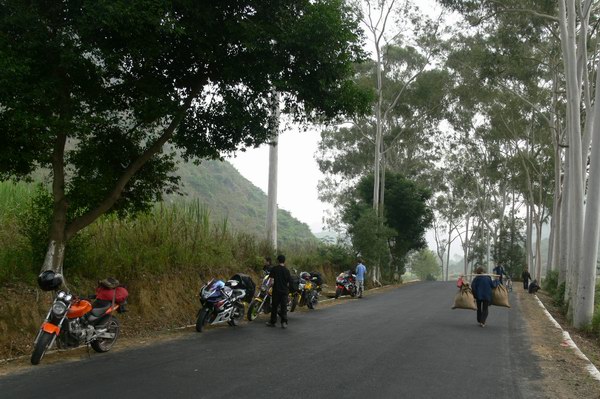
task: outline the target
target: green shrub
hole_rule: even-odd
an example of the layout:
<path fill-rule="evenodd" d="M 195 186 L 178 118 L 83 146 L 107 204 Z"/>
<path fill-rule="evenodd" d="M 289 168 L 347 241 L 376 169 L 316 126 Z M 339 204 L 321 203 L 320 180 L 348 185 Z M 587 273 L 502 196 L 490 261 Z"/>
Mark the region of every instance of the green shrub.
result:
<path fill-rule="evenodd" d="M 546 278 L 543 280 L 542 284 L 542 288 L 546 291 L 551 295 L 554 295 L 556 291 L 558 288 L 558 284 L 559 272 L 557 271 L 549 271 L 547 274 Z"/>

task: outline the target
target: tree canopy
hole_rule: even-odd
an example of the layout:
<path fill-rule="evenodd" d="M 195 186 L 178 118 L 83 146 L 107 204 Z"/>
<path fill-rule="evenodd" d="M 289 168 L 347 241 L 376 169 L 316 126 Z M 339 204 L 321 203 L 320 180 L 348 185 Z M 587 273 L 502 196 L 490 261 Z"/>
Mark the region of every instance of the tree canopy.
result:
<path fill-rule="evenodd" d="M 299 121 L 323 121 L 364 110 L 370 95 L 352 82 L 353 64 L 362 60 L 361 40 L 355 19 L 341 0 L 235 1 L 74 0 L 61 2 L 7 0 L 0 3 L 0 139 L 0 179 L 23 179 L 39 168 L 48 168 L 52 171 L 54 210 L 50 241 L 65 242 L 103 213 L 116 210 L 124 213 L 145 208 L 163 192 L 176 190 L 178 179 L 172 174 L 175 153 L 186 159 L 221 158 L 223 154 L 270 140 L 270 123 L 273 92 L 281 92 L 284 110 Z M 167 142 L 171 151 L 163 152 Z"/>

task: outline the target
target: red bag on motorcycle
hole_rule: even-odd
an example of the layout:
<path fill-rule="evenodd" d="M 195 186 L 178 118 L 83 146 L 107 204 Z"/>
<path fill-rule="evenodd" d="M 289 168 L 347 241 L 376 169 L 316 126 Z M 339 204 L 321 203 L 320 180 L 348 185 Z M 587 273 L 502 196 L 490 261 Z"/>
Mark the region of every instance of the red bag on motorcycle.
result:
<path fill-rule="evenodd" d="M 107 288 L 101 285 L 96 289 L 96 299 L 99 300 L 109 301 L 112 302 L 115 298 L 115 303 L 120 304 L 126 301 L 128 297 L 128 292 L 126 288 L 122 287 L 111 288 Z"/>

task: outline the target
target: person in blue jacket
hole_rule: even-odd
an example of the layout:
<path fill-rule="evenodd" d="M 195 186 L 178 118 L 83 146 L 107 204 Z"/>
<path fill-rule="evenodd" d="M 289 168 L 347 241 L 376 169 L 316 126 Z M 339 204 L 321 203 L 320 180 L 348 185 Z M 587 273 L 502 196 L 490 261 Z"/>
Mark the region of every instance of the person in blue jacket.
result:
<path fill-rule="evenodd" d="M 492 288 L 496 287 L 501 283 L 497 280 L 492 280 L 490 276 L 483 276 L 484 271 L 483 267 L 479 267 L 475 270 L 477 275 L 473 280 L 471 284 L 472 292 L 476 300 L 477 308 L 477 320 L 480 326 L 484 328 L 488 315 L 488 309 L 492 300 Z"/>
<path fill-rule="evenodd" d="M 358 263 L 355 270 L 356 277 L 357 289 L 358 298 L 362 298 L 364 290 L 364 284 L 367 271 L 366 267 L 362 262 L 364 261 L 360 257 L 356 259 Z"/>

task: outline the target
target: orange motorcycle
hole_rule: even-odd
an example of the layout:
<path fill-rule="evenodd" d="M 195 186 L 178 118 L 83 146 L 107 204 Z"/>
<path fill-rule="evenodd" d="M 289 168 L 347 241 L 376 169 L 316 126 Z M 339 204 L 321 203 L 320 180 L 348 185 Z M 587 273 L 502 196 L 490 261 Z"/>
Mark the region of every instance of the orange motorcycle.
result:
<path fill-rule="evenodd" d="M 97 352 L 107 352 L 112 348 L 119 334 L 119 323 L 114 313 L 121 310 L 126 298 L 126 289 L 124 293 L 125 297 L 116 290 L 123 287 L 114 287 L 111 292 L 114 292 L 112 300 L 97 299 L 93 302 L 89 300 L 79 298 L 66 291 L 58 291 L 50 309 L 34 341 L 34 348 L 31 358 L 31 363 L 35 365 L 39 364 L 47 350 L 55 343 L 61 349 L 77 347 L 81 344 L 89 344 Z M 38 283 L 42 289 L 48 291 L 58 289 L 62 283 L 62 275 L 47 270 L 39 276 Z"/>

